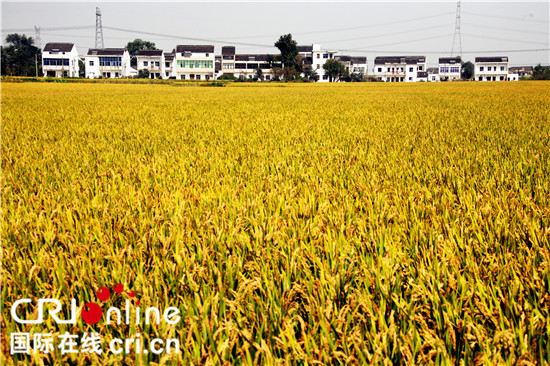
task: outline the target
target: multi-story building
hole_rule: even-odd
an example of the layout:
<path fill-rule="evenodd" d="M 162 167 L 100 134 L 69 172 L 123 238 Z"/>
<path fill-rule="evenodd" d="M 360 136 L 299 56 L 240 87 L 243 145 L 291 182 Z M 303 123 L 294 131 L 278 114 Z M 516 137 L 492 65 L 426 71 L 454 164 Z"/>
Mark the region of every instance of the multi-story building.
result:
<path fill-rule="evenodd" d="M 315 72 L 319 75 L 319 82 L 327 82 L 331 81 L 329 77 L 325 72 L 323 66 L 328 60 L 333 59 L 337 51 L 335 50 L 322 49 L 319 44 L 313 44 L 312 47 L 311 57 L 312 59 L 312 67 Z"/>
<path fill-rule="evenodd" d="M 163 79 L 167 78 L 165 72 L 165 58 L 163 50 L 140 50 L 136 56 L 137 60 L 137 66 L 138 70 L 149 70 L 149 78 L 154 79 Z"/>
<path fill-rule="evenodd" d="M 79 57 L 77 49 L 73 43 L 47 43 L 44 48 L 42 54 L 42 68 L 44 77 L 79 77 Z"/>
<path fill-rule="evenodd" d="M 407 82 L 426 81 L 427 79 L 426 66 L 426 60 L 425 56 L 380 56 L 375 58 L 374 65 L 373 76 L 381 81 L 390 82 Z"/>
<path fill-rule="evenodd" d="M 175 49 L 170 53 L 165 53 L 164 56 L 164 78 L 168 79 L 169 78 L 176 78 L 175 68 L 175 64 L 174 60 L 175 56 Z"/>
<path fill-rule="evenodd" d="M 266 80 L 272 80 L 273 76 L 272 69 L 275 67 L 281 67 L 281 62 L 274 62 L 274 56 L 269 54 L 235 54 L 236 49 L 232 46 L 224 46 L 222 49 L 222 54 L 220 59 L 221 67 L 221 74 L 234 76 L 238 78 L 245 79 L 254 78 L 258 73 L 259 68 L 261 71 L 261 79 Z"/>
<path fill-rule="evenodd" d="M 214 78 L 215 72 L 215 64 L 214 45 L 178 45 L 175 50 L 175 55 L 174 59 L 175 67 L 175 75 L 177 79 L 188 80 L 209 80 Z"/>
<path fill-rule="evenodd" d="M 366 75 L 367 71 L 367 57 L 358 57 L 339 55 L 341 56 L 334 56 L 335 59 L 342 63 L 345 67 L 349 74 L 359 74 Z"/>
<path fill-rule="evenodd" d="M 439 59 L 439 74 L 441 81 L 456 81 L 461 79 L 461 57 L 444 57 Z"/>
<path fill-rule="evenodd" d="M 475 59 L 474 76 L 475 81 L 506 81 L 508 78 L 508 57 L 476 57 Z"/>
<path fill-rule="evenodd" d="M 130 66 L 130 57 L 128 51 L 123 48 L 106 48 L 104 49 L 90 49 L 85 57 L 85 62 L 86 78 L 112 78 L 131 77 L 136 75 L 137 71 Z"/>

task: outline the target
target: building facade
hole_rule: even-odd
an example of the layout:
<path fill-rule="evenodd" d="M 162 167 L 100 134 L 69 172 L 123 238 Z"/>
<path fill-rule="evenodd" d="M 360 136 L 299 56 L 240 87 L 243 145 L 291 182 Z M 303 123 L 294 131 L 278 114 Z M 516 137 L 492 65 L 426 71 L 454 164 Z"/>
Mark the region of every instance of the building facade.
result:
<path fill-rule="evenodd" d="M 130 57 L 128 51 L 123 48 L 106 48 L 104 49 L 90 49 L 85 57 L 86 78 L 113 78 L 132 77 L 136 75 L 137 71 L 131 68 L 130 63 Z"/>
<path fill-rule="evenodd" d="M 178 45 L 175 50 L 174 63 L 175 72 L 174 73 L 177 79 L 186 80 L 207 80 L 214 79 L 215 71 L 215 64 L 214 45 Z"/>
<path fill-rule="evenodd" d="M 426 56 L 380 56 L 375 58 L 374 65 L 373 76 L 380 81 L 389 82 L 408 82 L 427 81 Z"/>
<path fill-rule="evenodd" d="M 507 81 L 508 77 L 508 57 L 475 57 L 474 79 L 477 81 Z"/>
<path fill-rule="evenodd" d="M 136 56 L 137 60 L 137 66 L 138 72 L 141 70 L 149 70 L 149 78 L 154 79 L 163 79 L 167 78 L 165 72 L 165 58 L 163 50 L 140 50 Z"/>
<path fill-rule="evenodd" d="M 79 57 L 77 49 L 73 43 L 47 43 L 42 52 L 42 68 L 44 77 L 79 77 Z"/>
<path fill-rule="evenodd" d="M 461 57 L 446 57 L 444 58 L 439 58 L 439 76 L 441 81 L 457 81 L 461 79 Z"/>

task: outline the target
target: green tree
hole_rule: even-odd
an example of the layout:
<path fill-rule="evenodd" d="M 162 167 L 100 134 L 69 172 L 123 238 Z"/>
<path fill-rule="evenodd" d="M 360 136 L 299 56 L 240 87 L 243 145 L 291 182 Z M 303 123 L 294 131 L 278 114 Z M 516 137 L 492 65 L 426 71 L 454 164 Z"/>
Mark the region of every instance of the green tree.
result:
<path fill-rule="evenodd" d="M 328 59 L 323 66 L 323 68 L 328 76 L 330 82 L 337 81 L 341 77 L 346 77 L 347 75 L 347 71 L 344 65 L 337 60 L 333 59 Z"/>
<path fill-rule="evenodd" d="M 261 68 L 259 66 L 256 70 L 256 74 L 255 75 L 257 79 L 263 81 L 263 72 Z"/>
<path fill-rule="evenodd" d="M 533 68 L 533 79 L 536 80 L 550 80 L 550 68 L 548 67 L 544 67 L 540 64 L 539 64 Z"/>
<path fill-rule="evenodd" d="M 38 64 L 38 74 L 42 76 L 41 57 L 40 49 L 34 46 L 34 40 L 30 37 L 29 37 L 15 33 L 13 34 L 8 34 L 5 40 L 8 45 L 1 50 L 1 71 L 2 75 L 27 76 L 34 76 L 36 73 L 36 61 Z"/>
<path fill-rule="evenodd" d="M 279 50 L 281 53 L 281 59 L 284 68 L 289 68 L 297 70 L 298 65 L 296 60 L 296 56 L 298 55 L 297 43 L 292 38 L 292 36 L 289 32 L 289 34 L 281 36 L 278 41 L 274 44 Z"/>
<path fill-rule="evenodd" d="M 315 82 L 319 80 L 319 76 L 316 72 L 310 65 L 304 67 L 304 76 L 309 80 Z"/>
<path fill-rule="evenodd" d="M 474 65 L 472 62 L 468 61 L 469 62 L 462 62 L 461 74 L 461 78 L 464 80 L 469 80 L 473 78 L 474 74 Z"/>
<path fill-rule="evenodd" d="M 79 77 L 81 78 L 85 78 L 85 65 L 83 61 L 79 59 L 78 63 L 79 65 Z"/>
<path fill-rule="evenodd" d="M 138 71 L 138 78 L 142 79 L 145 78 L 149 78 L 150 73 L 148 69 L 142 69 Z"/>
<path fill-rule="evenodd" d="M 126 49 L 127 49 L 131 58 L 131 66 L 136 66 L 137 64 L 137 54 L 138 54 L 140 50 L 155 50 L 157 49 L 155 43 L 147 41 L 145 41 L 141 39 L 134 39 L 136 40 L 130 42 L 126 45 Z"/>

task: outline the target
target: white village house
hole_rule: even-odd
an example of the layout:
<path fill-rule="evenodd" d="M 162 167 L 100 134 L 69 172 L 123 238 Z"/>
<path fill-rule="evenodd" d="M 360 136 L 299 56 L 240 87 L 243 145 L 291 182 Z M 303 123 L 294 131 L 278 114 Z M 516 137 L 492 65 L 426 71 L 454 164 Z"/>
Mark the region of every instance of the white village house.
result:
<path fill-rule="evenodd" d="M 456 81 L 461 79 L 461 57 L 444 57 L 439 59 L 439 76 L 441 81 Z"/>
<path fill-rule="evenodd" d="M 44 48 L 42 54 L 42 68 L 44 77 L 79 77 L 79 57 L 77 49 L 73 43 L 47 43 Z"/>
<path fill-rule="evenodd" d="M 163 79 L 167 78 L 165 72 L 165 58 L 163 50 L 140 50 L 136 56 L 137 62 L 137 66 L 138 72 L 141 70 L 149 70 L 149 78 L 154 79 Z"/>
<path fill-rule="evenodd" d="M 86 78 L 111 78 L 132 77 L 137 75 L 137 71 L 130 66 L 130 57 L 128 51 L 123 48 L 107 48 L 103 49 L 90 49 L 85 57 Z"/>
<path fill-rule="evenodd" d="M 188 80 L 209 80 L 214 78 L 215 72 L 215 64 L 214 45 L 178 45 L 175 50 L 175 55 L 174 59 L 175 67 L 175 75 L 177 79 Z"/>
<path fill-rule="evenodd" d="M 373 76 L 380 81 L 391 82 L 408 82 L 427 81 L 428 76 L 426 66 L 426 56 L 378 56 L 380 57 L 375 57 L 374 64 Z"/>
<path fill-rule="evenodd" d="M 476 57 L 475 60 L 474 76 L 474 80 L 479 81 L 508 81 L 508 57 Z"/>

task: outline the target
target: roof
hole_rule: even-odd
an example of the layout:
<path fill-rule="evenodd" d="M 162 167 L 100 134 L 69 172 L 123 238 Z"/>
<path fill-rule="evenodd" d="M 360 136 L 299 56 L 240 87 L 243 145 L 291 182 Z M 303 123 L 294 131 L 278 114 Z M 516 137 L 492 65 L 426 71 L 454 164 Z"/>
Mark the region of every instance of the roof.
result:
<path fill-rule="evenodd" d="M 476 64 L 478 62 L 508 62 L 508 57 L 504 57 L 476 57 L 475 60 Z"/>
<path fill-rule="evenodd" d="M 340 61 L 347 62 L 351 62 L 351 56 L 347 56 L 342 55 L 338 56 L 335 56 L 335 59 Z"/>
<path fill-rule="evenodd" d="M 127 49 L 121 48 L 107 48 L 103 49 L 89 49 L 87 54 L 88 56 L 92 55 L 103 56 L 122 56 L 126 50 Z"/>
<path fill-rule="evenodd" d="M 439 72 L 439 68 L 437 67 L 429 67 L 431 68 L 427 68 L 428 75 L 429 74 L 438 74 Z"/>
<path fill-rule="evenodd" d="M 185 52 L 200 53 L 213 53 L 214 51 L 214 45 L 177 45 L 176 48 L 176 52 L 179 53 Z"/>
<path fill-rule="evenodd" d="M 235 47 L 233 46 L 223 46 L 222 49 L 222 55 L 235 55 Z"/>
<path fill-rule="evenodd" d="M 165 61 L 170 61 L 174 59 L 174 53 L 166 53 L 165 56 Z"/>
<path fill-rule="evenodd" d="M 459 57 L 447 57 L 439 58 L 439 64 L 450 64 L 461 63 L 461 57 L 457 56 Z"/>
<path fill-rule="evenodd" d="M 302 46 L 298 45 L 297 48 L 299 53 L 302 52 L 300 53 L 312 52 L 313 48 L 313 46 L 312 45 L 308 45 Z"/>
<path fill-rule="evenodd" d="M 61 52 L 69 52 L 73 49 L 74 45 L 73 43 L 47 43 L 44 48 L 44 52 L 60 51 Z"/>
<path fill-rule="evenodd" d="M 361 56 L 353 57 L 352 55 L 351 60 L 352 64 L 366 64 L 367 62 L 367 57 L 365 56 Z"/>
<path fill-rule="evenodd" d="M 509 71 L 533 71 L 533 67 L 531 66 L 520 66 L 516 67 L 509 67 Z"/>
<path fill-rule="evenodd" d="M 427 77 L 428 75 L 428 73 L 427 72 L 423 72 L 419 71 L 418 73 L 417 71 L 417 77 L 421 78 L 423 77 Z"/>
<path fill-rule="evenodd" d="M 411 64 L 424 63 L 426 59 L 425 56 L 379 56 L 375 58 L 374 64 L 393 64 L 402 63 Z"/>
<path fill-rule="evenodd" d="M 251 62 L 267 61 L 268 56 L 271 56 L 268 54 L 239 54 L 235 55 L 235 61 L 250 61 L 251 56 L 255 59 Z"/>
<path fill-rule="evenodd" d="M 137 56 L 162 56 L 163 52 L 163 50 L 139 50 Z"/>

